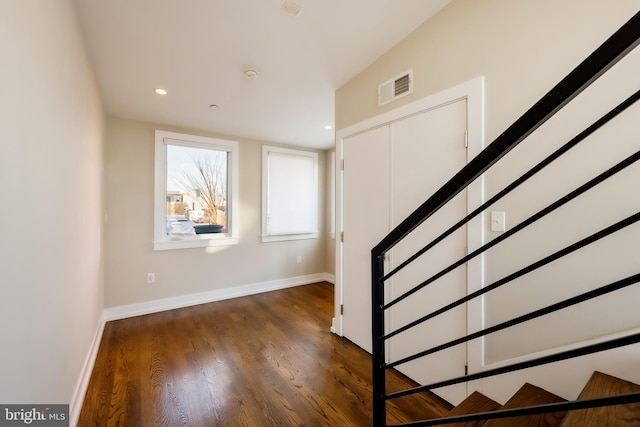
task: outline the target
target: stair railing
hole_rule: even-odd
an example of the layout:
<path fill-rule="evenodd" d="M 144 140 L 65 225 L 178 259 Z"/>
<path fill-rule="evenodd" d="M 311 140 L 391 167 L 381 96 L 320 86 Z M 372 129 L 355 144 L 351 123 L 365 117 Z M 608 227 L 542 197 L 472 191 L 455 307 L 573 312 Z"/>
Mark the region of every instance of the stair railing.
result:
<path fill-rule="evenodd" d="M 585 301 L 590 300 L 640 282 L 640 273 L 540 309 L 391 363 L 386 363 L 385 344 L 390 338 L 485 294 L 513 280 L 599 240 L 640 220 L 640 211 L 522 269 L 385 335 L 385 312 L 399 302 L 409 297 L 452 270 L 472 259 L 634 163 L 640 160 L 640 150 L 486 244 L 389 302 L 385 302 L 385 282 L 483 211 L 561 156 L 636 102 L 640 97 L 639 90 L 563 146 L 539 163 L 390 272 L 385 274 L 384 256 L 397 244 L 486 171 L 627 54 L 640 44 L 640 12 L 624 25 L 489 145 L 386 236 L 371 252 L 372 270 L 372 302 L 373 418 L 375 427 L 386 426 L 386 404 L 390 399 L 542 365 L 633 344 L 640 343 L 640 333 L 509 365 L 388 394 L 386 390 L 385 372 L 399 365 L 493 333 Z M 640 402 L 640 392 L 623 395 L 459 416 L 418 421 L 398 425 L 415 426 L 443 425 L 454 423 L 570 410 L 635 402 Z"/>

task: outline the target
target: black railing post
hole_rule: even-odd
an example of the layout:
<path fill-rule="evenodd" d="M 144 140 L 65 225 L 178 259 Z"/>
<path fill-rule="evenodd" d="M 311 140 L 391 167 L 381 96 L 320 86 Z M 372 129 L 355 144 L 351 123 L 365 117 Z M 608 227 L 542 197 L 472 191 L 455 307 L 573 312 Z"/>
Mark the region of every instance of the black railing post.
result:
<path fill-rule="evenodd" d="M 384 284 L 381 279 L 384 275 L 384 255 L 376 253 L 372 250 L 372 294 L 372 354 L 373 364 L 372 380 L 373 398 L 372 402 L 373 406 L 373 427 L 382 427 L 386 426 L 386 401 L 385 397 L 386 391 L 385 371 L 384 367 L 385 361 L 385 346 L 383 337 L 385 332 L 383 304 L 384 306 Z"/>

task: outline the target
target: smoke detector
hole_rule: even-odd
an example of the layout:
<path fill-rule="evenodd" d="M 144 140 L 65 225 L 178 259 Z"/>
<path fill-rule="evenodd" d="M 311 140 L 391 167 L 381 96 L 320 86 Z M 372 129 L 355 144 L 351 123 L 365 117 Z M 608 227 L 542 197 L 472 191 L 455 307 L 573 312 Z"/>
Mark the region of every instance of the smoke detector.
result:
<path fill-rule="evenodd" d="M 254 80 L 256 79 L 258 75 L 258 71 L 252 68 L 247 68 L 243 71 L 245 78 L 247 78 L 249 80 Z"/>

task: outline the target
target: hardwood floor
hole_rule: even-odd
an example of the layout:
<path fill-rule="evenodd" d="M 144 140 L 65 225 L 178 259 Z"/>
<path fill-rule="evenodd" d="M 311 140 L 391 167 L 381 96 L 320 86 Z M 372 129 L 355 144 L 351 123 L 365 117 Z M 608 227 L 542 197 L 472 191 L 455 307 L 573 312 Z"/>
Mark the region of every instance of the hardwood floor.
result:
<path fill-rule="evenodd" d="M 116 321 L 107 323 L 79 420 L 78 426 L 371 426 L 371 360 L 369 354 L 347 340 L 329 332 L 333 310 L 333 285 L 323 282 L 315 284 Z M 427 393 L 397 400 L 387 405 L 389 424 L 445 414 L 452 407 Z M 389 372 L 389 389 L 398 390 L 415 384 L 396 372 Z"/>

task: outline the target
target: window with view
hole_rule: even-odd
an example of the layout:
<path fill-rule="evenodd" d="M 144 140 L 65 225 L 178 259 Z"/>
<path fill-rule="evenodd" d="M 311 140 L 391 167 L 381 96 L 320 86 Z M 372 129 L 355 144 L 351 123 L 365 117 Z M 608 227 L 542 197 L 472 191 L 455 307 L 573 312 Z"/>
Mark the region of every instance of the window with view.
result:
<path fill-rule="evenodd" d="M 160 131 L 156 131 L 155 197 L 154 246 L 156 250 L 211 246 L 237 243 L 237 211 L 235 207 L 237 198 L 237 142 L 226 140 Z"/>

